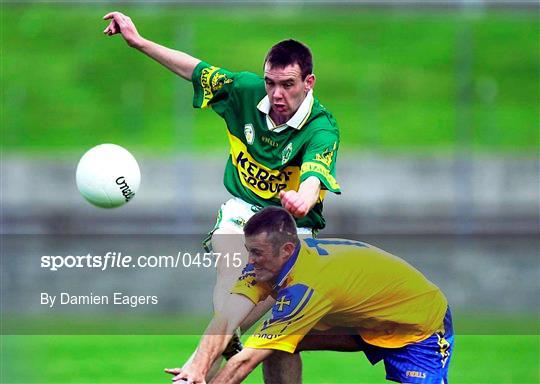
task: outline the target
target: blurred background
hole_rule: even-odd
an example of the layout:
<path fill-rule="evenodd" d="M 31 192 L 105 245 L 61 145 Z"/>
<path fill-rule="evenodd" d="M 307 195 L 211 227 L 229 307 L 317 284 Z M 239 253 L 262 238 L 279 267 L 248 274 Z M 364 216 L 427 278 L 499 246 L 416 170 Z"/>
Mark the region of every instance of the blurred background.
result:
<path fill-rule="evenodd" d="M 371 242 L 410 261 L 444 290 L 455 312 L 457 331 L 467 335 L 513 335 L 498 346 L 518 345 L 520 363 L 496 380 L 487 376 L 485 368 L 471 369 L 484 342 L 470 342 L 469 358 L 454 375 L 458 382 L 538 382 L 540 283 L 540 32 L 538 1 L 477 1 L 259 2 L 73 2 L 3 1 L 2 6 L 1 214 L 2 254 L 2 312 L 41 319 L 55 314 L 39 305 L 36 294 L 48 287 L 87 291 L 98 282 L 100 289 L 150 290 L 164 298 L 160 307 L 137 309 L 136 313 L 174 319 L 179 315 L 209 314 L 213 272 L 184 273 L 179 280 L 178 270 L 144 271 L 122 277 L 112 273 L 89 276 L 85 270 L 53 275 L 37 268 L 41 254 L 97 253 L 131 246 L 132 252 L 165 254 L 179 248 L 196 252 L 205 233 L 212 228 L 220 204 L 229 198 L 221 180 L 229 149 L 223 121 L 210 110 L 193 110 L 191 85 L 126 45 L 120 36 L 104 37 L 102 15 L 115 9 L 130 15 L 142 36 L 230 70 L 260 72 L 267 49 L 282 39 L 295 38 L 310 46 L 314 55 L 315 95 L 334 114 L 342 133 L 336 174 L 344 194 L 326 196 L 325 211 L 327 226 L 320 237 L 349 237 Z M 116 143 L 130 150 L 142 168 L 141 190 L 127 206 L 111 210 L 95 209 L 80 196 L 75 185 L 75 166 L 85 150 L 102 143 Z M 39 333 L 63 333 L 53 318 L 38 332 L 4 325 L 3 334 Z M 3 341 L 14 357 L 26 350 L 14 336 Z M 41 378 L 50 382 L 69 382 L 62 367 Z M 111 310 L 75 307 L 68 310 L 85 316 Z M 44 354 L 48 353 L 47 340 L 31 344 Z M 108 330 L 101 333 L 136 333 L 139 324 L 125 330 Z M 154 376 L 127 376 L 132 381 L 152 381 Z M 74 333 L 100 333 L 82 327 Z M 95 374 L 94 381 L 112 380 Z M 324 381 L 324 372 L 312 378 Z"/>

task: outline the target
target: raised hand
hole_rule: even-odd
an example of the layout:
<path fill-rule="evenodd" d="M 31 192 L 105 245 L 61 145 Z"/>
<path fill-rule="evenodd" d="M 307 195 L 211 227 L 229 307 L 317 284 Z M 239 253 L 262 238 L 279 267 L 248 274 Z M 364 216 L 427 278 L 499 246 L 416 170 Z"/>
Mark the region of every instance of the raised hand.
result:
<path fill-rule="evenodd" d="M 130 17 L 119 12 L 110 12 L 103 17 L 104 20 L 110 20 L 110 22 L 103 32 L 105 34 L 111 36 L 120 33 L 129 46 L 137 47 L 143 39 L 142 39 Z"/>

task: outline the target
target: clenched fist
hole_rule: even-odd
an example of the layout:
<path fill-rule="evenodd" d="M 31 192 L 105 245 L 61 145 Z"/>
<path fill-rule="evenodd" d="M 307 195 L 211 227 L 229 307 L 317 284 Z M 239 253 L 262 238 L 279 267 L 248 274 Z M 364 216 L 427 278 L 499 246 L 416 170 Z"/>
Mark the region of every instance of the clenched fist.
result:
<path fill-rule="evenodd" d="M 293 190 L 287 191 L 281 191 L 279 195 L 283 207 L 288 211 L 295 217 L 300 218 L 306 216 L 311 208 L 302 195 L 298 192 Z"/>

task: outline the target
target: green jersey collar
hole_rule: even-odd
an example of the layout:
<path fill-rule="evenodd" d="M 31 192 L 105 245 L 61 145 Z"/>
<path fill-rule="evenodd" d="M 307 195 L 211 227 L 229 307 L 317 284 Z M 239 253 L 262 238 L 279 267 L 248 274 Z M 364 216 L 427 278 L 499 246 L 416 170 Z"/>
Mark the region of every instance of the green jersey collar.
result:
<path fill-rule="evenodd" d="M 283 131 L 285 128 L 290 127 L 300 130 L 303 126 L 307 120 L 311 112 L 313 104 L 314 99 L 312 90 L 310 90 L 294 115 L 284 124 L 277 126 L 275 124 L 272 120 L 269 115 L 270 111 L 270 102 L 267 94 L 257 105 L 257 109 L 262 112 L 266 115 L 266 119 L 267 125 L 269 130 L 277 133 Z"/>

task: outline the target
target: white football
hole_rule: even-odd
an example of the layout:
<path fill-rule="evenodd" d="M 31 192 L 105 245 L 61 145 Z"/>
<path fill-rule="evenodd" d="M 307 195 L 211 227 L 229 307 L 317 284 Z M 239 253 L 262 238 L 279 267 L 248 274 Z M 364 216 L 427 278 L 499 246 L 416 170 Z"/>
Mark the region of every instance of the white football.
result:
<path fill-rule="evenodd" d="M 130 152 L 120 146 L 113 144 L 102 144 L 88 150 L 79 161 L 76 172 L 76 180 L 77 188 L 85 199 L 98 207 L 107 208 L 119 207 L 132 199 L 138 191 L 140 183 L 140 170 L 137 162 Z"/>

